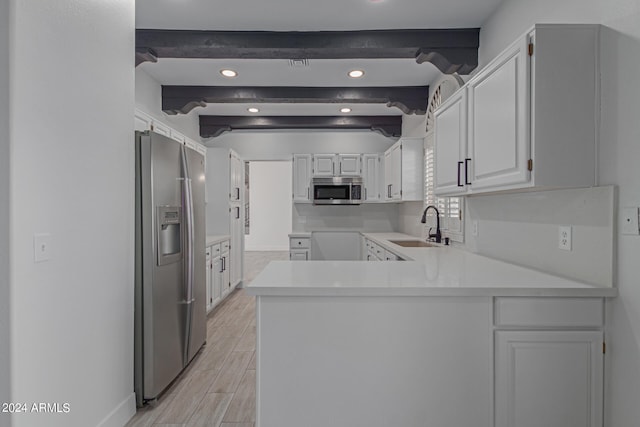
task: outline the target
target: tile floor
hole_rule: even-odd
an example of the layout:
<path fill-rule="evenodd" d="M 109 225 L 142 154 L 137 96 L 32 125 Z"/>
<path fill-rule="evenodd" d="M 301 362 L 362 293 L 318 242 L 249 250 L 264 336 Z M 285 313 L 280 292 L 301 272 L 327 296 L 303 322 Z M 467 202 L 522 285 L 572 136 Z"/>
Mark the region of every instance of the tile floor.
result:
<path fill-rule="evenodd" d="M 255 299 L 239 288 L 209 314 L 207 324 L 207 344 L 180 376 L 158 400 L 157 404 L 139 410 L 126 427 L 255 427 L 255 342 L 256 338 L 255 317 Z M 289 252 L 245 252 L 244 284 L 249 283 L 271 260 L 289 260 Z"/>

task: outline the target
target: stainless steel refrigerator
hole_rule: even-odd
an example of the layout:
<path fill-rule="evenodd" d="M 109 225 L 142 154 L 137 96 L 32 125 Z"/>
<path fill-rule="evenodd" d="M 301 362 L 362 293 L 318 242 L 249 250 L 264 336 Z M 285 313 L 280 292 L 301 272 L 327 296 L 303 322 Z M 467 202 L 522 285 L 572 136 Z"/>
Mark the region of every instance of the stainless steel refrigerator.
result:
<path fill-rule="evenodd" d="M 136 210 L 135 345 L 135 392 L 138 406 L 154 401 L 161 393 L 191 361 L 206 340 L 206 302 L 204 168 L 204 156 L 170 138 L 148 131 L 135 133 L 136 161 Z"/>

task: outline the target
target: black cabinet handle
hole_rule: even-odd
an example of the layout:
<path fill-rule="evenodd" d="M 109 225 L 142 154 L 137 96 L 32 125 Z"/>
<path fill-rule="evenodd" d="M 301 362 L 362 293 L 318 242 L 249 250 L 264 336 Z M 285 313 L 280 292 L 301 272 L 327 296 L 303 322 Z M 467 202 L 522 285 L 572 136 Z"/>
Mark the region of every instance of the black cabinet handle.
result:
<path fill-rule="evenodd" d="M 471 183 L 469 180 L 469 163 L 471 160 L 471 158 L 466 158 L 465 161 L 465 184 L 467 185 L 471 185 Z"/>
<path fill-rule="evenodd" d="M 240 217 L 240 208 L 238 207 L 234 208 L 236 209 L 236 219 L 239 219 Z"/>
<path fill-rule="evenodd" d="M 461 182 L 461 167 L 463 163 L 462 161 L 459 161 L 457 167 L 457 185 L 458 187 L 462 187 L 464 186 Z"/>

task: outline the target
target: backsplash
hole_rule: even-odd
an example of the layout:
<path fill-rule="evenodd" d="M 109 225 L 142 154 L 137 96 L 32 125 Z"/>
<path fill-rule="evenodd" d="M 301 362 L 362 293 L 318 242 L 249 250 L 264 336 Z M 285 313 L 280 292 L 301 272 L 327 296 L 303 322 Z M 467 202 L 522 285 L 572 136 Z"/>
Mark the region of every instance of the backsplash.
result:
<path fill-rule="evenodd" d="M 398 214 L 399 204 L 374 204 L 326 206 L 318 206 L 310 204 L 294 203 L 292 219 L 293 224 L 292 228 L 294 232 L 338 230 L 377 232 L 383 232 L 394 231 L 398 229 Z"/>
<path fill-rule="evenodd" d="M 416 201 L 414 202 L 406 202 L 399 204 L 398 227 L 399 232 L 407 234 L 424 239 L 426 237 L 424 225 L 420 222 L 424 209 L 424 205 L 422 201 Z"/>
<path fill-rule="evenodd" d="M 612 186 L 590 188 L 494 195 L 485 195 L 466 198 L 466 249 L 471 251 L 535 269 L 600 286 L 609 287 L 615 284 L 613 264 L 616 189 Z M 572 251 L 558 249 L 559 226 L 568 226 L 572 228 Z M 473 221 L 477 221 L 478 236 L 473 236 Z"/>

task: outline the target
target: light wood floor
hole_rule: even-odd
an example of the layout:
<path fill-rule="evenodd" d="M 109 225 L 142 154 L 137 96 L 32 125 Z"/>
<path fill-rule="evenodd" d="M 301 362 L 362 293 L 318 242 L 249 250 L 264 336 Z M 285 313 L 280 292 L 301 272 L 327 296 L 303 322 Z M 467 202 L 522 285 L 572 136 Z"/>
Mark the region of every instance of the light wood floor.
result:
<path fill-rule="evenodd" d="M 255 314 L 255 299 L 247 294 L 242 288 L 233 293 L 209 315 L 207 323 L 207 345 L 163 395 L 159 398 L 155 407 L 150 406 L 139 410 L 126 427 L 255 427 L 255 347 L 256 337 Z M 288 260 L 288 252 L 245 252 L 245 284 L 250 282 L 271 260 Z"/>

